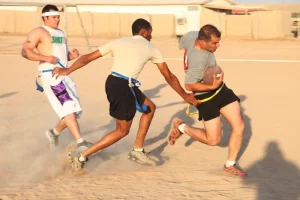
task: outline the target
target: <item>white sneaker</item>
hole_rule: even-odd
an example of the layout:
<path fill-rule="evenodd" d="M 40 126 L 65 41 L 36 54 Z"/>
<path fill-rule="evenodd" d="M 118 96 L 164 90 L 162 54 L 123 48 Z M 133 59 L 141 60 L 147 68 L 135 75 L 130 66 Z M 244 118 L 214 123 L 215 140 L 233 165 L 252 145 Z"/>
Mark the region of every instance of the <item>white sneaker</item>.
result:
<path fill-rule="evenodd" d="M 51 130 L 47 130 L 45 133 L 50 143 L 50 148 L 54 148 L 54 147 L 58 146 L 58 137 L 60 136 L 55 134 L 53 129 L 49 129 Z"/>
<path fill-rule="evenodd" d="M 72 168 L 75 172 L 77 171 L 81 171 L 79 170 L 83 169 L 84 164 L 89 160 L 87 158 L 86 161 L 81 162 L 79 159 L 80 155 L 80 152 L 76 151 L 71 151 L 69 152 L 68 153 L 68 158 Z"/>
<path fill-rule="evenodd" d="M 128 156 L 128 160 L 129 159 L 140 164 L 150 166 L 156 166 L 156 162 L 155 161 L 150 159 L 148 155 L 150 153 L 145 152 L 144 150 L 142 151 L 136 151 L 133 149 L 129 152 Z"/>
<path fill-rule="evenodd" d="M 83 142 L 77 144 L 77 151 L 82 152 L 87 149 L 91 147 L 93 144 L 84 140 Z"/>

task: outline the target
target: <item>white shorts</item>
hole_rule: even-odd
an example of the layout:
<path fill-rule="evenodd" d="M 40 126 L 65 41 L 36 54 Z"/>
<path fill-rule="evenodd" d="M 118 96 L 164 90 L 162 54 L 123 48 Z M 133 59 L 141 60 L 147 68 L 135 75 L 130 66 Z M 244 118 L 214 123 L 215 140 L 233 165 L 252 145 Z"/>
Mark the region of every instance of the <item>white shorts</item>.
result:
<path fill-rule="evenodd" d="M 45 93 L 52 107 L 56 113 L 59 117 L 61 119 L 70 114 L 75 113 L 78 119 L 82 113 L 82 109 L 80 103 L 79 98 L 77 94 L 75 82 L 68 76 L 64 76 L 56 78 L 56 76 L 52 77 L 52 72 L 46 72 L 41 74 L 41 81 L 44 89 L 44 93 Z"/>

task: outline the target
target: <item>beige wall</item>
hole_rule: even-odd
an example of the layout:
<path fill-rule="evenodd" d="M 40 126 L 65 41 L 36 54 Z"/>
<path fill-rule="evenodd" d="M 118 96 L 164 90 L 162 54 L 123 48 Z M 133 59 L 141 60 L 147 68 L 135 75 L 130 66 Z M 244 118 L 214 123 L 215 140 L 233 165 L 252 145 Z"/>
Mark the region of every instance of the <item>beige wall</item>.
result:
<path fill-rule="evenodd" d="M 16 22 L 15 11 L 10 11 L 4 10 L 0 12 L 0 32 L 3 33 L 15 33 L 15 24 Z"/>
<path fill-rule="evenodd" d="M 214 12 L 204 8 L 201 14 L 200 25 L 211 23 L 220 29 L 222 33 L 222 37 L 240 37 L 263 38 L 278 38 L 286 36 L 291 36 L 290 32 L 291 24 L 290 12 L 286 11 L 267 11 L 255 12 L 250 15 L 245 16 L 231 15 L 226 15 L 223 13 Z M 88 36 L 96 36 L 114 38 L 124 36 L 131 35 L 131 25 L 134 20 L 138 18 L 144 18 L 150 21 L 153 27 L 153 37 L 173 37 L 176 35 L 175 30 L 175 24 L 176 20 L 174 15 L 158 15 L 136 14 L 104 13 L 81 12 L 80 15 L 84 25 L 85 31 Z M 40 12 L 12 11 L 0 11 L 0 33 L 17 34 L 26 34 L 34 28 L 41 25 L 41 19 Z M 68 13 L 67 16 L 68 23 L 67 30 L 68 36 L 83 36 L 84 34 L 77 13 Z M 60 28 L 66 32 L 64 14 L 62 12 Z"/>
<path fill-rule="evenodd" d="M 68 35 L 76 36 L 80 36 L 84 35 L 80 21 L 77 13 L 67 13 L 67 19 L 68 27 L 67 25 L 68 31 Z M 92 36 L 93 32 L 93 25 L 94 21 L 93 18 L 93 14 L 89 12 L 81 12 L 80 14 L 84 27 L 85 31 L 88 36 Z M 65 28 L 65 24 L 64 15 L 61 15 L 61 21 L 60 28 L 63 29 Z M 85 23 L 88 22 L 90 23 Z"/>
<path fill-rule="evenodd" d="M 14 11 L 4 10 L 0 12 L 0 32 L 3 33 L 23 34 L 36 27 L 39 23 L 41 19 L 40 17 L 39 19 L 35 12 L 18 11 Z"/>
<path fill-rule="evenodd" d="M 250 15 L 226 15 L 222 13 L 215 12 L 209 9 L 203 8 L 200 21 L 200 25 L 202 26 L 209 23 L 214 25 L 221 30 L 223 37 L 245 37 L 258 39 L 269 38 L 274 38 L 291 37 L 291 11 L 285 10 L 266 11 L 254 12 Z"/>
<path fill-rule="evenodd" d="M 234 15 L 229 15 L 227 16 L 226 17 L 226 32 L 227 36 L 232 37 L 252 37 L 252 16 L 248 15 L 240 15 L 242 16 Z"/>
<path fill-rule="evenodd" d="M 286 4 L 247 4 L 244 6 L 251 6 L 258 7 L 262 7 L 271 11 L 272 10 L 285 11 L 283 10 L 288 11 L 293 11 L 300 12 L 300 6 L 299 2 L 298 4 L 284 3 Z M 285 0 L 281 0 L 283 1 Z"/>
<path fill-rule="evenodd" d="M 285 37 L 290 36 L 292 36 L 291 30 L 290 30 L 292 26 L 291 13 L 290 11 L 283 11 L 281 12 L 282 18 L 282 26 L 283 34 Z"/>
<path fill-rule="evenodd" d="M 113 13 L 93 13 L 92 26 L 93 27 L 92 30 L 93 30 L 92 34 L 93 36 L 108 37 L 113 37 L 111 38 L 119 37 L 120 35 L 120 22 L 119 18 L 120 18 L 119 14 Z M 84 25 L 86 24 L 85 22 Z"/>
<path fill-rule="evenodd" d="M 222 37 L 243 37 L 259 39 L 260 38 L 279 38 L 287 36 L 291 36 L 290 31 L 291 27 L 290 16 L 290 12 L 276 11 L 266 11 L 254 12 L 250 15 L 226 15 L 223 13 L 214 12 L 208 9 L 203 9 L 200 22 L 201 26 L 205 24 L 212 24 L 222 31 Z"/>
<path fill-rule="evenodd" d="M 263 11 L 259 12 L 253 13 L 253 37 L 256 38 L 279 38 L 284 36 L 284 32 L 282 28 L 283 26 L 283 21 L 282 12 L 280 11 Z"/>
<path fill-rule="evenodd" d="M 28 30 L 30 30 L 36 27 L 37 23 L 38 25 L 41 20 L 41 17 L 39 16 L 37 16 L 37 14 L 33 12 L 20 11 L 16 12 L 15 13 L 15 20 L 16 18 L 15 25 L 15 32 L 18 34 L 26 32 L 28 32 Z"/>
<path fill-rule="evenodd" d="M 221 13 L 215 12 L 209 9 L 204 8 L 202 11 L 202 13 L 200 16 L 200 26 L 202 26 L 206 24 L 211 24 L 217 27 L 222 33 L 222 37 L 226 37 L 227 33 L 226 32 L 226 15 L 225 13 Z"/>
<path fill-rule="evenodd" d="M 164 15 L 158 14 L 160 15 L 151 15 L 151 21 L 150 19 L 153 29 L 153 37 L 174 37 L 175 35 L 175 16 L 173 15 Z"/>
<path fill-rule="evenodd" d="M 132 35 L 131 25 L 135 20 L 139 18 L 143 18 L 151 22 L 154 30 L 153 36 L 175 36 L 175 20 L 173 15 L 154 15 L 140 14 L 106 13 L 101 13 L 81 12 L 80 16 L 82 20 L 85 31 L 88 36 L 92 36 L 115 37 Z M 20 11 L 0 11 L 0 33 L 21 34 L 27 34 L 31 30 L 36 27 L 42 25 L 41 17 L 38 12 Z M 69 36 L 83 36 L 84 34 L 79 18 L 77 13 L 67 13 L 67 31 L 66 30 L 64 13 L 61 13 L 61 20 L 59 28 L 63 30 L 68 33 Z"/>
<path fill-rule="evenodd" d="M 136 19 L 141 18 L 146 19 L 144 20 L 150 21 L 150 16 L 146 14 L 129 14 L 121 13 L 119 14 L 120 26 L 120 36 L 127 36 L 132 35 L 132 31 L 131 28 L 132 24 Z"/>

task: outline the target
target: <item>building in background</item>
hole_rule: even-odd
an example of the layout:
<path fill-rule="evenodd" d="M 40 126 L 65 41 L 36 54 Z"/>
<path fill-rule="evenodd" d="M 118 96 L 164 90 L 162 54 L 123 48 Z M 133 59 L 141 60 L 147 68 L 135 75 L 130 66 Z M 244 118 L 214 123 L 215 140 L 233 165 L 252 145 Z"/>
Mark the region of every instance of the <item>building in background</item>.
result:
<path fill-rule="evenodd" d="M 179 37 L 189 31 L 199 30 L 202 25 L 210 23 L 221 29 L 222 37 L 236 37 L 260 39 L 265 38 L 275 38 L 292 37 L 292 31 L 297 38 L 294 28 L 299 26 L 299 22 L 291 18 L 292 11 L 300 13 L 300 4 L 290 4 L 272 5 L 274 4 L 238 5 L 230 0 L 145 0 L 141 1 L 137 0 L 48 0 L 31 2 L 35 0 L 25 0 L 21 1 L 15 0 L 0 0 L 0 34 L 22 34 L 42 23 L 40 16 L 42 6 L 49 3 L 58 5 L 60 9 L 64 11 L 61 15 L 61 26 L 69 36 L 85 36 L 86 38 L 90 36 L 114 38 L 124 36 L 131 35 L 131 24 L 137 18 L 145 18 L 151 22 L 154 30 L 153 34 L 154 38 L 165 37 L 163 38 Z"/>
<path fill-rule="evenodd" d="M 260 7 L 239 6 L 230 0 L 162 0 L 145 0 L 141 1 L 137 0 L 79 0 L 46 1 L 37 3 L 32 2 L 32 0 L 18 1 L 17 0 L 8 2 L 1 0 L 0 2 L 1 6 L 0 9 L 14 9 L 30 11 L 36 11 L 37 9 L 36 5 L 50 3 L 58 5 L 77 5 L 79 12 L 106 13 L 116 13 L 139 14 L 160 15 L 174 15 L 175 35 L 177 36 L 181 36 L 187 32 L 200 29 L 201 25 L 201 15 L 205 12 L 216 12 L 230 14 L 248 14 L 249 12 L 261 10 L 263 9 Z M 67 7 L 67 12 L 78 12 L 74 7 Z M 17 5 L 23 5 L 21 6 L 15 6 Z M 151 21 L 151 18 L 147 20 Z"/>

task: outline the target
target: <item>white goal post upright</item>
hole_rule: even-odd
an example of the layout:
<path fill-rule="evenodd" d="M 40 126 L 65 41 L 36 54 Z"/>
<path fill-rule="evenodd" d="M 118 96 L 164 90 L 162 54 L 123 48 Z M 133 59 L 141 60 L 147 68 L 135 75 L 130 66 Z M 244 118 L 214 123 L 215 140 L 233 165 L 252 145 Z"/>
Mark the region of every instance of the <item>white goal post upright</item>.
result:
<path fill-rule="evenodd" d="M 81 28 L 83 32 L 84 37 L 86 41 L 86 45 L 88 46 L 89 50 L 91 50 L 91 46 L 90 46 L 87 34 L 78 8 L 78 5 L 73 4 L 69 4 L 53 3 L 55 5 L 59 7 L 63 7 L 64 15 L 64 20 L 65 24 L 64 31 L 66 36 L 68 36 L 68 24 L 67 11 L 67 7 L 75 7 L 80 22 Z M 19 2 L 21 3 L 11 2 L 0 2 L 0 6 L 36 6 L 37 8 L 42 7 L 43 7 L 48 4 L 51 4 L 49 3 L 39 3 L 35 2 L 29 3 Z M 37 10 L 39 10 L 38 8 Z"/>

